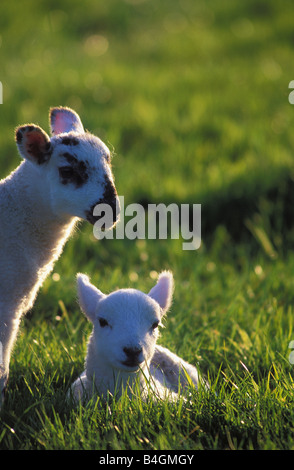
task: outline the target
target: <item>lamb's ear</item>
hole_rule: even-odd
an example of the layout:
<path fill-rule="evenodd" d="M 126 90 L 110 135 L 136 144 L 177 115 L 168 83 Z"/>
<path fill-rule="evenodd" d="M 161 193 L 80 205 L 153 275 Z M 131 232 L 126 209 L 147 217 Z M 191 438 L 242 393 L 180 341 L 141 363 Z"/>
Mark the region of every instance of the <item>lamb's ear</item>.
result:
<path fill-rule="evenodd" d="M 164 314 L 168 310 L 171 304 L 172 300 L 174 286 L 173 277 L 172 273 L 168 271 L 164 271 L 159 275 L 157 283 L 151 290 L 148 295 L 155 300 L 159 304 L 162 309 Z"/>
<path fill-rule="evenodd" d="M 84 133 L 84 128 L 80 119 L 77 113 L 71 109 L 66 107 L 56 107 L 50 109 L 50 120 L 51 132 L 53 136 L 57 135 L 61 133 L 67 133 L 71 131 L 75 131 L 79 133 Z"/>
<path fill-rule="evenodd" d="M 39 165 L 49 160 L 51 155 L 51 144 L 50 139 L 46 132 L 38 126 L 31 124 L 18 127 L 15 134 L 17 146 L 21 156 L 26 159 L 30 160 L 30 161 Z"/>
<path fill-rule="evenodd" d="M 88 319 L 93 323 L 95 319 L 95 315 L 98 302 L 106 296 L 92 284 L 91 284 L 88 276 L 84 274 L 77 274 L 77 286 L 79 303 L 82 310 Z"/>

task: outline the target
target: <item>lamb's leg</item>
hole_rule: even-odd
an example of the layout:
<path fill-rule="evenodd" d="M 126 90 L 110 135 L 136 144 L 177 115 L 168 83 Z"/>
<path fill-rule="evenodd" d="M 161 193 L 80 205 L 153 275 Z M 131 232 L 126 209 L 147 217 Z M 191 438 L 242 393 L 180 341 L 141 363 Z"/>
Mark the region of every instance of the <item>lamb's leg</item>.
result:
<path fill-rule="evenodd" d="M 2 404 L 4 399 L 4 394 L 8 379 L 9 373 L 9 365 L 11 353 L 17 334 L 19 328 L 20 318 L 14 319 L 14 312 L 10 315 L 0 313 L 0 408 Z"/>

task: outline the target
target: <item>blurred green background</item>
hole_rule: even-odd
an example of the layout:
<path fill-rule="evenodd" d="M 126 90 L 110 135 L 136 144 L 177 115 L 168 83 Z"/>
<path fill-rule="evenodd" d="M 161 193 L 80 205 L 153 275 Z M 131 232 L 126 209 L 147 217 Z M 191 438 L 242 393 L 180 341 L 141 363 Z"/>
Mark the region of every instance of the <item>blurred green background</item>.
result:
<path fill-rule="evenodd" d="M 193 203 L 202 205 L 202 245 L 198 251 L 182 251 L 182 240 L 96 241 L 88 224 L 83 223 L 68 244 L 53 273 L 45 282 L 32 312 L 24 321 L 12 363 L 11 390 L 20 390 L 23 397 L 42 370 L 70 378 L 81 371 L 86 339 L 90 328 L 81 315 L 76 302 L 75 275 L 78 271 L 87 272 L 101 289 L 108 292 L 118 287 L 132 286 L 148 291 L 154 283 L 158 271 L 168 268 L 174 270 L 176 286 L 174 304 L 161 341 L 191 361 L 200 360 L 204 371 L 214 377 L 220 368 L 242 375 L 240 360 L 245 358 L 248 369 L 261 382 L 275 363 L 282 364 L 293 377 L 287 359 L 289 341 L 293 338 L 294 265 L 293 248 L 294 193 L 293 132 L 294 106 L 289 103 L 289 82 L 294 79 L 294 6 L 293 1 L 251 0 L 240 2 L 233 0 L 121 0 L 93 1 L 61 0 L 12 2 L 4 1 L 0 5 L 0 80 L 3 85 L 3 103 L 0 107 L 0 176 L 5 177 L 19 162 L 14 137 L 14 127 L 27 122 L 37 123 L 49 132 L 48 113 L 49 107 L 63 105 L 73 107 L 80 115 L 85 127 L 106 142 L 114 153 L 113 167 L 118 193 L 125 197 L 125 203 Z M 255 425 L 264 434 L 256 447 L 283 447 L 285 441 L 276 432 L 284 419 L 271 418 Z M 19 442 L 36 442 L 32 428 L 24 426 L 17 441 L 2 432 L 3 447 L 20 446 Z M 12 391 L 9 405 L 11 410 L 19 407 L 17 393 Z M 22 375 L 28 364 L 36 371 L 23 382 Z M 35 401 L 34 393 L 27 392 L 26 407 Z M 73 372 L 68 365 L 68 350 L 75 364 Z M 223 421 L 215 423 L 216 434 L 221 432 Z M 190 446 L 195 444 L 199 436 L 194 432 Z M 65 387 L 58 379 L 53 387 Z M 37 359 L 34 347 L 42 359 Z M 288 448 L 294 441 L 289 439 Z"/>

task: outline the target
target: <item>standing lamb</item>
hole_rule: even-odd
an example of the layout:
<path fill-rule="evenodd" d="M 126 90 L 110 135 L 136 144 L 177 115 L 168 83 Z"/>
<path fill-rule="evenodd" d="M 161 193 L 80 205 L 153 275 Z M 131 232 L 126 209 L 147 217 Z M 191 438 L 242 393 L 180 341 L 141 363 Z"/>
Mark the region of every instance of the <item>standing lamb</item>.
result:
<path fill-rule="evenodd" d="M 158 328 L 164 315 L 171 304 L 173 292 L 173 277 L 170 272 L 164 271 L 160 275 L 156 284 L 147 295 L 140 291 L 133 289 L 121 289 L 106 296 L 90 283 L 88 276 L 79 273 L 77 278 L 79 302 L 81 308 L 87 317 L 93 324 L 93 330 L 89 340 L 84 372 L 80 376 L 72 385 L 70 392 L 74 400 L 89 399 L 94 392 L 106 398 L 108 392 L 118 397 L 123 389 L 130 392 L 134 384 L 138 382 L 141 392 L 142 398 L 146 398 L 149 386 L 156 396 L 162 397 L 177 398 L 179 391 L 179 382 L 181 387 L 186 388 L 189 382 L 198 387 L 200 381 L 206 386 L 204 382 L 198 375 L 197 369 L 180 358 L 165 348 L 156 344 L 159 333 Z"/>
<path fill-rule="evenodd" d="M 22 314 L 32 307 L 37 292 L 58 258 L 78 219 L 85 219 L 94 224 L 97 219 L 93 214 L 93 208 L 99 203 L 108 203 L 113 209 L 113 223 L 116 222 L 119 212 L 119 203 L 110 166 L 110 152 L 106 146 L 99 138 L 86 132 L 78 115 L 69 108 L 62 107 L 50 109 L 51 138 L 39 126 L 32 124 L 21 126 L 16 129 L 16 141 L 19 152 L 23 160 L 16 170 L 0 182 L 0 362 L 0 405 L 3 398 L 5 387 L 8 379 L 10 355 L 17 333 Z"/>

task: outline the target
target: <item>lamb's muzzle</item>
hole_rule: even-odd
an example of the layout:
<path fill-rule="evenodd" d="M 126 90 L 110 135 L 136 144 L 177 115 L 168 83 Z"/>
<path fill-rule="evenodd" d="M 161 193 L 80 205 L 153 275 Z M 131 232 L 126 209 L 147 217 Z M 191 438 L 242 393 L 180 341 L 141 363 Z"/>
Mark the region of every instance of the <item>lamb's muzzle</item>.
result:
<path fill-rule="evenodd" d="M 128 367 L 133 368 L 133 367 L 137 368 L 144 360 L 143 354 L 143 349 L 140 347 L 124 347 L 123 350 L 126 355 L 126 360 L 122 361 L 122 364 Z"/>
<path fill-rule="evenodd" d="M 120 210 L 120 206 L 118 197 L 116 189 L 112 182 L 109 180 L 107 180 L 102 198 L 99 199 L 96 203 L 92 205 L 91 209 L 86 211 L 86 217 L 87 221 L 93 225 L 104 216 L 103 212 L 97 216 L 93 214 L 95 207 L 101 204 L 105 204 L 110 207 L 111 217 L 109 221 L 107 219 L 107 225 L 103 224 L 101 230 L 109 229 L 115 225 L 119 219 Z"/>

